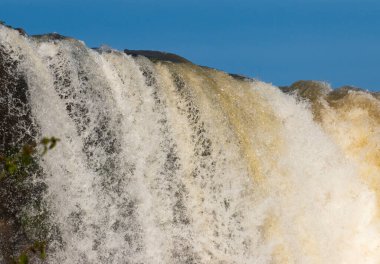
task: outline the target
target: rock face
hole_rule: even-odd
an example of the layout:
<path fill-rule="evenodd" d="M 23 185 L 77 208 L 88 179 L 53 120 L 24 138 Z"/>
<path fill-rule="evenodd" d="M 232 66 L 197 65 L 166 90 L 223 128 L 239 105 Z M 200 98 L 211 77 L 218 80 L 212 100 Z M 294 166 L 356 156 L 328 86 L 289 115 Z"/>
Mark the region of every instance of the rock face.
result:
<path fill-rule="evenodd" d="M 151 60 L 162 61 L 168 61 L 176 63 L 190 63 L 190 61 L 182 57 L 175 54 L 165 52 L 148 50 L 131 50 L 125 49 L 124 52 L 129 55 L 136 56 L 143 56 Z"/>
<path fill-rule="evenodd" d="M 17 69 L 19 61 L 10 55 L 4 46 L 0 45 L 0 154 L 7 156 L 13 154 L 25 144 L 31 143 L 36 134 L 34 123 L 32 119 L 30 106 L 28 103 L 29 94 L 27 85 L 23 76 Z M 0 243 L 0 250 L 5 262 L 10 263 L 10 258 L 14 252 L 16 252 L 28 242 L 22 229 L 19 216 L 28 196 L 28 191 L 24 188 L 27 186 L 21 186 L 13 179 L 2 179 L 0 183 L 0 241 L 6 241 L 6 243 Z"/>
<path fill-rule="evenodd" d="M 286 93 L 295 93 L 299 96 L 313 100 L 322 96 L 324 96 L 328 94 L 328 93 L 332 91 L 331 87 L 326 83 L 317 81 L 305 80 L 301 80 L 294 83 L 290 86 L 284 86 L 279 88 Z"/>
<path fill-rule="evenodd" d="M 361 88 L 350 86 L 343 86 L 336 89 L 332 89 L 328 83 L 320 81 L 308 80 L 301 80 L 296 82 L 289 86 L 285 86 L 279 87 L 283 92 L 288 93 L 292 93 L 302 98 L 307 99 L 313 102 L 319 98 L 337 99 L 345 96 L 351 92 L 361 92 L 368 93 L 377 98 L 379 98 L 379 92 L 369 92 Z"/>
<path fill-rule="evenodd" d="M 350 94 L 361 93 L 370 95 L 374 98 L 380 99 L 380 93 L 376 92 L 369 92 L 357 87 L 349 86 L 343 86 L 336 89 L 332 89 L 328 83 L 323 82 L 319 81 L 305 80 L 301 80 L 296 82 L 289 86 L 284 86 L 280 88 L 283 92 L 296 95 L 299 99 L 308 101 L 311 105 L 312 111 L 316 120 L 320 120 L 321 112 L 325 109 L 327 105 L 334 105 L 338 101 L 342 102 L 348 98 L 349 98 Z"/>

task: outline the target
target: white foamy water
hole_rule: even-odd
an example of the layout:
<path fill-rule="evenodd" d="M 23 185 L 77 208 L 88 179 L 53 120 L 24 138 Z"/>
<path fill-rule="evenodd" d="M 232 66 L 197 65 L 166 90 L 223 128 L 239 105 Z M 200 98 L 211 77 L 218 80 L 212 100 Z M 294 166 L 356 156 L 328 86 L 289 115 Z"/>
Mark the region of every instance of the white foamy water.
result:
<path fill-rule="evenodd" d="M 111 49 L 91 50 L 78 40 L 50 38 L 28 38 L 0 25 L 0 45 L 12 59 L 19 61 L 18 70 L 25 77 L 29 93 L 29 102 L 39 137 L 46 135 L 61 138 L 58 146 L 39 161 L 47 188 L 44 198 L 51 215 L 49 219 L 59 230 L 48 242 L 48 263 L 308 263 L 380 263 L 380 249 L 378 189 L 380 163 L 379 144 L 380 140 L 378 116 L 354 109 L 356 97 L 371 101 L 371 111 L 379 112 L 379 102 L 367 94 L 355 94 L 344 110 L 327 104 L 322 112 L 323 120 L 316 122 L 307 104 L 281 92 L 277 87 L 258 81 L 235 79 L 225 73 L 185 63 L 153 62 L 143 57 L 133 57 Z M 367 144 L 359 145 L 364 136 Z"/>

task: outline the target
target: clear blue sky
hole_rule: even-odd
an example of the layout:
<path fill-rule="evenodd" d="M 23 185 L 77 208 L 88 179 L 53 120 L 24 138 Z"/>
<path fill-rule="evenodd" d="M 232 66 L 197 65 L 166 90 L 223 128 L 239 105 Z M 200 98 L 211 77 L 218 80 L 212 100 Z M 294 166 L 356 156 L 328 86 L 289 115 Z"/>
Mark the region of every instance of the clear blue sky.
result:
<path fill-rule="evenodd" d="M 78 1 L 68 0 L 0 0 L 0 19 L 15 27 L 22 27 L 30 34 L 56 32 L 83 40 L 89 47 L 95 47 L 105 44 L 117 49 L 143 49 L 160 50 L 175 53 L 187 58 L 195 63 L 249 76 L 278 85 L 286 85 L 300 79 L 308 79 L 329 81 L 334 88 L 347 84 L 373 90 L 380 91 L 380 0 L 264 0 L 260 1 L 250 0 L 192 0 L 185 1 L 177 0 L 91 0 Z"/>

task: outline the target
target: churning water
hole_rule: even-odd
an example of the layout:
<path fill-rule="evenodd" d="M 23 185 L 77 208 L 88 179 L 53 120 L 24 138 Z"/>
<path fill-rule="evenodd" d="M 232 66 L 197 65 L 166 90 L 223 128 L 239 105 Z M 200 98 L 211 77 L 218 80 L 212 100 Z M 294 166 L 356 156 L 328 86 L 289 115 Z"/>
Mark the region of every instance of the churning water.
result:
<path fill-rule="evenodd" d="M 320 95 L 308 99 L 307 94 L 285 93 L 276 87 L 259 81 L 235 78 L 223 72 L 191 64 L 149 60 L 144 57 L 133 57 L 111 49 L 89 49 L 80 41 L 51 35 L 27 37 L 12 29 L 0 25 L 0 47 L 4 72 L 8 73 L 8 83 L 1 85 L 2 120 L 14 118 L 12 127 L 3 132 L 1 145 L 15 144 L 27 138 L 40 139 L 43 135 L 61 138 L 58 146 L 39 161 L 42 174 L 33 176 L 33 181 L 41 182 L 46 186 L 41 198 L 49 213 L 48 248 L 48 263 L 189 263 L 354 263 L 380 263 L 380 101 L 369 93 L 351 90 L 334 94 L 327 85 L 319 84 Z M 25 207 L 29 215 L 38 214 L 35 209 Z M 4 142 L 5 138 L 12 138 L 13 142 Z M 20 79 L 25 84 L 21 90 Z"/>

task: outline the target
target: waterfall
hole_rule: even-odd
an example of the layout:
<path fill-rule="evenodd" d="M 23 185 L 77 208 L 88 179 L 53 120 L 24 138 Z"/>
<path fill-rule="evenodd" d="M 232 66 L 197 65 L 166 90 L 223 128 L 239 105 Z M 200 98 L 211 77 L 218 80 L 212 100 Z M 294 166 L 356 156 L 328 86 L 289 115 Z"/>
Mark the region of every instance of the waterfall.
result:
<path fill-rule="evenodd" d="M 90 49 L 83 42 L 53 34 L 41 36 L 28 36 L 0 24 L 0 59 L 1 149 L 46 136 L 53 136 L 60 139 L 59 145 L 38 161 L 39 171 L 31 176 L 31 182 L 44 186 L 39 198 L 48 212 L 47 249 L 47 263 L 237 263 L 380 263 L 380 103 L 375 94 L 353 89 L 334 91 L 325 84 L 317 82 L 313 93 L 306 89 L 281 89 L 260 81 L 233 76 L 223 72 L 185 62 L 173 62 L 130 55 L 110 48 Z M 22 212 L 32 216 L 39 211 L 26 205 Z"/>

